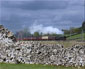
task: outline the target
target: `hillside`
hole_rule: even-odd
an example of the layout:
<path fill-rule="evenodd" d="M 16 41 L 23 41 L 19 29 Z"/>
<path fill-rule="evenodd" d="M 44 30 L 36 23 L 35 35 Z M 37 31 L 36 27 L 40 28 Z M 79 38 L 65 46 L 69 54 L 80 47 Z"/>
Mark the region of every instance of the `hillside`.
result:
<path fill-rule="evenodd" d="M 68 37 L 67 36 L 67 40 L 85 40 L 85 33 L 81 34 L 78 34 L 72 35 Z"/>

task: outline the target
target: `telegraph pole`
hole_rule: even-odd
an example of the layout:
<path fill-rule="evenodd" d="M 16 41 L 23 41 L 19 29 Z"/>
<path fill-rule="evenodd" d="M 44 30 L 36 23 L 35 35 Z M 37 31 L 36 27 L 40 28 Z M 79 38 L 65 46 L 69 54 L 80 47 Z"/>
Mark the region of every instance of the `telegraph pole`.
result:
<path fill-rule="evenodd" d="M 82 42 L 84 39 L 84 33 L 82 28 L 81 38 Z"/>
<path fill-rule="evenodd" d="M 22 34 L 23 33 L 19 32 L 18 37 L 19 40 L 22 40 Z"/>

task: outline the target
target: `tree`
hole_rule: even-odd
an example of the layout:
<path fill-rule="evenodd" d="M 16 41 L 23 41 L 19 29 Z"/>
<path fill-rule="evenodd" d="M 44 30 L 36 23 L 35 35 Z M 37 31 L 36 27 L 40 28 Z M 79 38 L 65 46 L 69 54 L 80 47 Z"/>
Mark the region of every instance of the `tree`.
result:
<path fill-rule="evenodd" d="M 17 38 L 22 38 L 20 37 L 25 38 L 26 38 L 30 36 L 31 36 L 31 34 L 29 30 L 27 29 L 29 28 L 24 28 L 24 29 L 16 32 L 15 35 Z"/>
<path fill-rule="evenodd" d="M 76 28 L 72 29 L 74 30 L 74 33 L 79 34 L 77 33 L 81 33 L 81 26 L 80 28 Z"/>
<path fill-rule="evenodd" d="M 63 34 L 70 34 L 70 31 L 68 30 L 63 30 L 65 29 L 61 30 L 65 33 Z"/>
<path fill-rule="evenodd" d="M 34 32 L 34 36 L 37 37 L 39 36 L 39 32 Z"/>
<path fill-rule="evenodd" d="M 82 24 L 82 28 L 85 33 L 85 20 Z"/>
<path fill-rule="evenodd" d="M 23 31 L 23 37 L 27 38 L 27 37 L 31 36 L 31 34 L 28 28 L 24 28 Z"/>
<path fill-rule="evenodd" d="M 38 35 L 43 36 L 43 33 L 42 32 Z"/>

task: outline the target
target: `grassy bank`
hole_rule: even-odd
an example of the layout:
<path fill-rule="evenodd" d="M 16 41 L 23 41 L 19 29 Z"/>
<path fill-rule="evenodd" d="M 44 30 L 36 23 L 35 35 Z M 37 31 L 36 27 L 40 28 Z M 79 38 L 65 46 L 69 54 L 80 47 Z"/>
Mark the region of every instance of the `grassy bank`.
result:
<path fill-rule="evenodd" d="M 68 40 L 64 41 L 41 41 L 42 44 L 60 44 L 64 46 L 64 48 L 70 47 L 76 44 L 83 45 L 85 45 L 85 42 L 80 42 L 73 40 L 70 41 Z"/>
<path fill-rule="evenodd" d="M 47 65 L 43 65 L 39 64 L 40 65 L 30 64 L 12 64 L 0 63 L 0 69 L 85 69 L 85 67 L 70 67 L 58 66 Z"/>
<path fill-rule="evenodd" d="M 67 40 L 85 40 L 85 33 L 81 34 L 79 34 L 73 35 L 67 38 Z"/>

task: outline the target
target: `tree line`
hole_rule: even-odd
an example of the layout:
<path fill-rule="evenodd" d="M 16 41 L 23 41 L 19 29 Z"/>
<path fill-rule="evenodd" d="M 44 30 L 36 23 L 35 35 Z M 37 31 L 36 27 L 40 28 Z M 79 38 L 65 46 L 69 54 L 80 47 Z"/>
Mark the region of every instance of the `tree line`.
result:
<path fill-rule="evenodd" d="M 46 36 L 59 36 L 59 35 L 55 33 L 49 34 L 50 33 L 44 34 L 42 32 L 40 33 L 37 31 L 32 34 L 31 33 L 29 30 L 30 29 L 25 28 L 24 29 L 16 32 L 15 35 L 17 38 L 22 38 L 33 37 Z"/>
<path fill-rule="evenodd" d="M 54 33 L 50 34 L 49 33 L 45 34 L 41 33 L 43 32 L 40 33 L 37 31 L 32 34 L 31 34 L 29 29 L 28 28 L 24 28 L 24 29 L 16 32 L 15 35 L 17 38 L 26 38 L 32 36 L 33 37 L 37 37 L 45 35 L 46 36 L 60 36 L 67 35 L 72 34 L 70 35 L 79 34 L 83 31 L 85 34 L 85 20 L 82 24 L 82 26 L 78 28 L 72 27 L 68 30 L 67 29 L 65 30 L 61 30 L 65 33 L 63 35 Z"/>
<path fill-rule="evenodd" d="M 73 27 L 72 27 L 68 30 L 61 30 L 64 31 L 65 36 L 67 34 L 75 35 L 73 34 L 81 34 L 83 30 L 83 33 L 85 33 L 85 20 L 82 24 L 82 26 L 77 28 Z"/>

